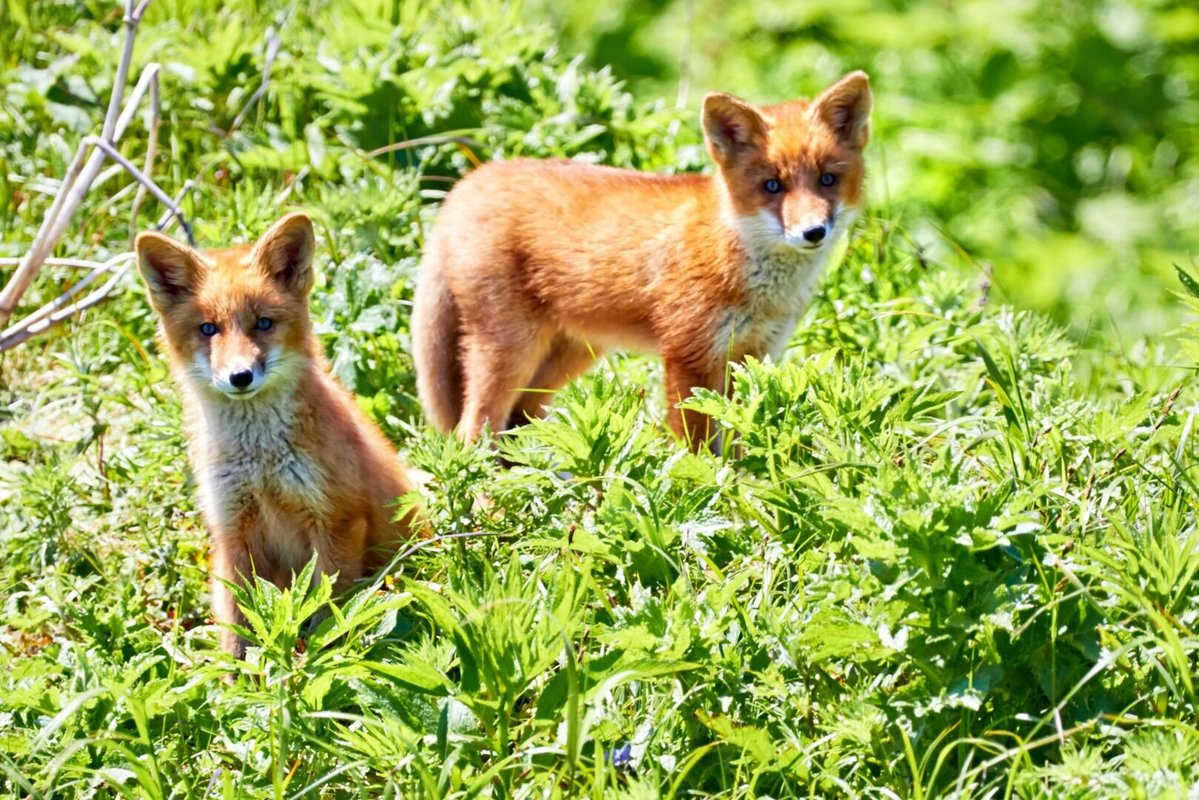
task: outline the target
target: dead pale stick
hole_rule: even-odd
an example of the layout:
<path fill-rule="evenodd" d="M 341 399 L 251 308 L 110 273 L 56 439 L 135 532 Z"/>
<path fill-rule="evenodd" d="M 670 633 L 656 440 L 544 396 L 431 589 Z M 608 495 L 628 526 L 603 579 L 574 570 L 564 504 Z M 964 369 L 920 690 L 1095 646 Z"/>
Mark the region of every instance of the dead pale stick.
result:
<path fill-rule="evenodd" d="M 154 160 L 157 153 L 157 144 L 160 121 L 160 97 L 158 80 L 154 80 L 150 88 L 150 100 L 147 109 L 145 123 L 147 130 L 147 145 L 143 170 L 147 176 L 152 174 Z M 138 213 L 147 193 L 146 184 L 140 182 L 132 206 L 130 217 L 130 239 L 135 238 L 137 231 L 137 221 Z"/>
<path fill-rule="evenodd" d="M 157 135 L 160 122 L 159 65 L 152 63 L 145 68 L 126 105 L 117 116 L 132 56 L 133 38 L 150 0 L 143 0 L 135 6 L 133 0 L 127 0 L 125 20 L 127 29 L 124 50 L 101 136 L 86 136 L 76 153 L 58 194 L 46 214 L 33 245 L 22 259 L 0 259 L 0 267 L 16 264 L 18 268 L 0 295 L 0 325 L 11 318 L 21 297 L 40 268 L 46 264 L 91 269 L 90 273 L 57 298 L 0 333 L 0 353 L 96 304 L 105 298 L 131 268 L 132 253 L 121 254 L 104 263 L 79 259 L 53 259 L 48 257 L 98 174 L 105 158 L 110 158 L 133 176 L 139 185 L 132 207 L 131 232 L 135 230 L 138 211 L 146 193 L 151 193 L 169 209 L 155 227 L 161 230 L 172 222 L 179 221 L 190 244 L 195 245 L 192 231 L 179 206 L 196 181 L 188 180 L 173 200 L 149 177 L 157 150 Z M 147 89 L 151 92 L 146 119 L 148 138 L 144 170 L 139 170 L 119 153 L 115 145 L 126 129 Z M 237 130 L 250 110 L 266 91 L 272 66 L 282 44 L 277 31 L 271 30 L 268 34 L 263 75 L 259 86 L 235 119 L 225 137 Z M 66 303 L 105 273 L 115 273 L 102 286 L 75 303 Z"/>
<path fill-rule="evenodd" d="M 37 273 L 57 244 L 103 165 L 106 155 L 103 150 L 92 146 L 85 141 L 77 150 L 59 191 L 47 212 L 33 243 L 0 295 L 0 325 L 9 320 Z M 143 0 L 135 5 L 134 0 L 127 0 L 124 21 L 126 28 L 124 45 L 102 131 L 98 139 L 112 146 L 120 139 L 132 118 L 141 98 L 149 87 L 154 86 L 156 95 L 159 64 L 149 64 L 143 72 L 127 103 L 123 106 L 124 91 L 129 74 L 137 28 L 150 0 Z"/>
<path fill-rule="evenodd" d="M 43 318 L 49 316 L 65 305 L 75 296 L 102 275 L 114 271 L 118 265 L 130 260 L 132 253 L 122 253 L 104 262 L 81 260 L 72 260 L 75 265 L 89 267 L 91 271 L 75 283 L 61 295 L 0 333 L 0 343 L 6 342 L 14 338 L 16 334 L 30 327 Z M 46 265 L 52 265 L 53 259 L 47 259 Z M 0 265 L 4 265 L 4 260 L 0 260 Z"/>
<path fill-rule="evenodd" d="M 259 86 L 239 112 L 225 135 L 227 138 L 239 129 L 247 114 L 265 93 L 268 86 L 271 70 L 280 48 L 281 40 L 277 31 L 268 31 L 268 37 L 265 55 L 262 79 Z"/>
<path fill-rule="evenodd" d="M 7 350 L 95 305 L 104 299 L 130 270 L 135 259 L 135 253 L 129 252 L 117 255 L 103 263 L 78 259 L 47 259 L 45 264 L 88 268 L 92 271 L 57 298 L 0 333 L 0 352 Z M 66 305 L 69 300 L 105 273 L 113 273 L 109 280 L 77 302 Z M 172 222 L 180 218 L 169 207 L 155 226 L 161 230 L 168 230 Z M 177 207 L 194 183 L 189 179 L 171 204 L 172 208 Z M 0 266 L 6 265 L 13 259 L 0 259 Z"/>
<path fill-rule="evenodd" d="M 187 239 L 192 246 L 196 245 L 192 231 L 181 210 L 174 202 L 156 183 L 120 154 L 112 144 L 93 136 L 88 136 L 83 140 L 86 145 L 95 147 L 121 166 L 145 188 L 167 207 L 169 211 L 179 222 Z"/>

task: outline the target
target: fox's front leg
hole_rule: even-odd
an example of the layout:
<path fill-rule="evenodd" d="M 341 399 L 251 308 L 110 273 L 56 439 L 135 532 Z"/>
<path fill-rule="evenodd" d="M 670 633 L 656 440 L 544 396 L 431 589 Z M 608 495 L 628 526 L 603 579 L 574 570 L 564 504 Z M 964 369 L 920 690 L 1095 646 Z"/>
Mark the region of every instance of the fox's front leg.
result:
<path fill-rule="evenodd" d="M 213 546 L 211 576 L 211 588 L 214 618 L 221 627 L 220 642 L 222 650 L 240 660 L 244 659 L 248 642 L 228 626 L 242 626 L 246 624 L 245 618 L 231 590 L 225 582 L 244 586 L 253 574 L 253 565 L 243 532 L 213 531 Z"/>
<path fill-rule="evenodd" d="M 690 397 L 696 387 L 712 389 L 718 391 L 722 390 L 725 368 L 724 361 L 684 351 L 679 353 L 664 353 L 665 381 L 668 421 L 675 434 L 686 442 L 694 452 L 707 446 L 715 452 L 720 452 L 719 436 L 710 417 L 697 411 L 680 409 L 677 404 Z"/>
<path fill-rule="evenodd" d="M 349 588 L 366 573 L 366 564 L 375 554 L 370 552 L 372 547 L 370 521 L 365 513 L 359 516 L 349 516 L 331 526 L 330 531 L 315 535 L 317 562 L 313 578 L 314 584 L 327 575 L 332 581 L 335 592 L 342 592 Z"/>

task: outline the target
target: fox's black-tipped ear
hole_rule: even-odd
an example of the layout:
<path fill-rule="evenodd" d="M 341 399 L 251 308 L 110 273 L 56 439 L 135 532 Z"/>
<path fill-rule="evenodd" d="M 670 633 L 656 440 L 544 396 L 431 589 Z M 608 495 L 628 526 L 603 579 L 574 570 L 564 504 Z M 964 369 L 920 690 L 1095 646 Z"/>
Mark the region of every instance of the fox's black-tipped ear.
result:
<path fill-rule="evenodd" d="M 872 95 L 867 74 L 861 71 L 853 71 L 824 91 L 812 102 L 809 112 L 812 118 L 821 120 L 844 142 L 860 149 L 866 146 L 869 136 L 869 123 L 872 104 Z"/>
<path fill-rule="evenodd" d="M 306 213 L 296 212 L 283 217 L 262 235 L 253 248 L 253 261 L 261 265 L 282 287 L 305 296 L 314 284 L 313 261 L 315 250 L 315 236 L 312 221 Z"/>
<path fill-rule="evenodd" d="M 140 233 L 135 239 L 135 249 L 139 270 L 146 284 L 152 305 L 160 312 L 166 312 L 177 302 L 193 293 L 204 269 L 202 258 L 191 248 L 157 232 L 150 231 Z"/>
<path fill-rule="evenodd" d="M 766 120 L 756 108 L 740 99 L 724 93 L 710 93 L 704 97 L 701 120 L 711 156 L 719 163 L 725 163 L 739 148 L 755 146 L 765 139 L 768 127 Z"/>

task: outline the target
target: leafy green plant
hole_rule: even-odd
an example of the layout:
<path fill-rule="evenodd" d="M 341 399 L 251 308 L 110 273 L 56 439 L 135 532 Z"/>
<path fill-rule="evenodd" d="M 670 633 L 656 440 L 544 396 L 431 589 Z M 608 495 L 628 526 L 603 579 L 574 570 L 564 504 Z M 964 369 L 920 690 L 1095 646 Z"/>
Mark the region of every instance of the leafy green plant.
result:
<path fill-rule="evenodd" d="M 691 454 L 664 431 L 658 362 L 614 355 L 556 395 L 544 418 L 472 445 L 424 429 L 407 350 L 410 297 L 425 233 L 448 186 L 479 160 L 520 155 L 567 157 L 651 169 L 689 169 L 703 162 L 690 115 L 635 101 L 614 77 L 647 68 L 630 60 L 597 72 L 571 56 L 514 4 L 450 2 L 265 3 L 153 0 L 137 58 L 164 63 L 162 156 L 155 173 L 169 190 L 196 181 L 185 203 L 204 245 L 249 240 L 291 203 L 313 212 L 321 242 L 313 318 L 334 371 L 428 480 L 421 491 L 433 538 L 407 543 L 387 570 L 344 595 L 309 565 L 286 590 L 258 580 L 238 589 L 251 649 L 241 665 L 219 654 L 207 596 L 206 540 L 188 470 L 179 398 L 153 345 L 155 321 L 136 282 L 59 333 L 4 354 L 0 370 L 0 792 L 20 796 L 432 797 L 1181 796 L 1196 779 L 1196 507 L 1193 366 L 1153 339 L 1122 348 L 1108 326 L 1077 336 L 1036 313 L 998 302 L 1022 267 L 993 249 L 1000 286 L 993 293 L 974 264 L 929 245 L 924 214 L 879 200 L 862 219 L 842 264 L 827 275 L 784 360 L 735 366 L 728 395 L 703 392 L 687 403 L 715 417 L 730 444 L 724 455 Z M 0 252 L 15 256 L 43 214 L 76 137 L 96 124 L 115 58 L 109 43 L 120 22 L 106 4 L 13 2 L 0 11 Z M 1037 160 L 1003 177 L 969 162 L 927 172 L 925 199 L 984 247 L 1010 228 L 976 229 L 1007 198 L 1026 197 Z M 1033 40 L 1027 66 L 987 49 L 953 67 L 948 56 L 995 32 L 976 30 L 959 43 L 934 19 L 929 67 L 903 83 L 936 94 L 960 68 L 1003 96 L 1049 52 L 1089 52 L 1087 42 Z M 63 251 L 108 253 L 127 248 L 132 198 L 114 171 L 63 241 Z M 880 142 L 909 142 L 894 114 L 913 124 L 945 107 L 902 101 L 895 75 L 880 75 Z M 859 29 L 835 31 L 843 59 L 892 17 L 875 9 Z M 653 31 L 677 6 L 631 9 L 619 21 Z M 786 39 L 771 32 L 765 49 L 744 41 L 730 63 L 756 64 Z M 234 133 L 234 117 L 262 83 L 272 36 L 279 44 L 266 88 Z M 761 10 L 733 9 L 700 22 L 739 30 Z M 1199 310 L 1199 281 L 1182 271 L 1183 308 Z M 1047 281 L 1061 254 L 1050 245 L 1035 258 Z M 945 135 L 976 141 L 973 120 L 958 120 Z M 1197 354 L 1191 326 L 1176 337 L 1183 359 Z M 804 47 L 771 78 L 807 69 Z M 1030 106 L 997 109 L 1028 131 Z M 121 152 L 140 159 L 146 143 L 131 132 Z M 1157 184 L 1148 171 L 1133 180 L 1139 195 Z M 1185 28 L 1187 11 L 1159 11 Z M 818 3 L 811 26 L 832 24 Z M 612 44 L 597 27 L 595 53 Z M 1128 292 L 1138 303 L 1160 286 Z"/>

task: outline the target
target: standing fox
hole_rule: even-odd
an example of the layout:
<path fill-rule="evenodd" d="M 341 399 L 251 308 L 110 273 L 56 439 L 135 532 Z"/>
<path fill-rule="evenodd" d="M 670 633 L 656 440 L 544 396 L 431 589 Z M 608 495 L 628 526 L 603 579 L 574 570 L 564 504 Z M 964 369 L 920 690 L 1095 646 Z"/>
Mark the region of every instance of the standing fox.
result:
<path fill-rule="evenodd" d="M 160 341 L 183 395 L 192 463 L 199 487 L 203 514 L 212 537 L 212 588 L 215 618 L 226 626 L 245 624 L 239 608 L 224 581 L 239 583 L 255 573 L 283 587 L 309 561 L 315 549 L 319 572 L 337 575 L 342 586 L 385 564 L 398 540 L 412 534 L 412 519 L 394 523 L 391 503 L 413 487 L 387 440 L 359 409 L 352 396 L 329 376 L 320 345 L 309 328 L 308 295 L 313 283 L 314 231 L 308 216 L 294 212 L 276 223 L 255 244 L 201 254 L 158 233 L 145 232 L 136 237 L 137 262 L 162 325 Z M 221 647 L 238 658 L 244 656 L 246 642 L 227 626 L 221 633 Z"/>
<path fill-rule="evenodd" d="M 702 123 L 708 149 L 718 169 L 715 175 L 664 176 L 563 161 L 520 160 L 487 164 L 469 175 L 449 193 L 429 242 L 416 295 L 412 327 L 419 396 L 433 424 L 471 440 L 487 425 L 498 431 L 540 414 L 547 395 L 590 366 L 598 353 L 615 346 L 659 351 L 664 359 L 668 419 L 675 433 L 698 447 L 709 441 L 708 418 L 676 407 L 698 387 L 722 390 L 728 360 L 781 355 L 837 240 L 846 233 L 859 206 L 872 98 L 866 74 L 854 71 L 813 99 L 759 108 L 724 93 L 708 94 L 703 102 Z"/>

